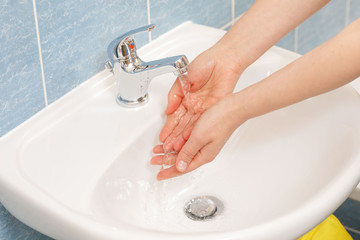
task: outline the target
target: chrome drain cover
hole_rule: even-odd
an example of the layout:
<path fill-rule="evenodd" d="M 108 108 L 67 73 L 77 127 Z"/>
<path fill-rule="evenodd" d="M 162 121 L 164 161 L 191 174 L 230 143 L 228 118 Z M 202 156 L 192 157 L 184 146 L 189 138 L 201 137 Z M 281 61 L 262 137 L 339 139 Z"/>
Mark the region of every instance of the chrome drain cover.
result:
<path fill-rule="evenodd" d="M 223 205 L 221 201 L 217 198 L 213 196 L 199 196 L 191 199 L 187 201 L 184 207 L 184 211 L 186 216 L 191 219 L 197 221 L 204 221 L 209 220 L 220 214 L 223 210 Z"/>

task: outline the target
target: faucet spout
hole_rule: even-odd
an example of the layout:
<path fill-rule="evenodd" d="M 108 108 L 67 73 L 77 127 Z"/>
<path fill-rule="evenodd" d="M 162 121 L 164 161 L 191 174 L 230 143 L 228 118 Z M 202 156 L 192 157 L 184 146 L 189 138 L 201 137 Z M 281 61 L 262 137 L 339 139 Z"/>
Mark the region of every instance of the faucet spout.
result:
<path fill-rule="evenodd" d="M 150 72 L 150 78 L 158 76 L 169 72 L 173 72 L 176 75 L 180 73 L 183 73 L 187 71 L 187 67 L 189 62 L 185 55 L 178 55 L 180 56 L 175 56 L 157 60 L 152 61 L 148 62 L 141 62 L 140 65 L 145 69 Z"/>

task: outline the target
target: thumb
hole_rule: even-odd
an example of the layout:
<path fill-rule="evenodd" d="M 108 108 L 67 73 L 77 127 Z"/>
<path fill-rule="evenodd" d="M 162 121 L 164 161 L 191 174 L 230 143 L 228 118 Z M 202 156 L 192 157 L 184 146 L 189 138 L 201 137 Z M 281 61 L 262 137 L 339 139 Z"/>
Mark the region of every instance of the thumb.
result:
<path fill-rule="evenodd" d="M 191 135 L 187 142 L 184 144 L 178 155 L 176 162 L 176 167 L 179 172 L 186 172 L 187 169 L 191 162 L 202 148 L 205 144 L 205 143 L 202 139 L 197 137 L 193 135 Z"/>
<path fill-rule="evenodd" d="M 181 103 L 182 99 L 184 96 L 179 78 L 177 78 L 170 90 L 168 94 L 168 105 L 165 111 L 166 114 L 169 115 L 173 113 L 178 108 Z"/>

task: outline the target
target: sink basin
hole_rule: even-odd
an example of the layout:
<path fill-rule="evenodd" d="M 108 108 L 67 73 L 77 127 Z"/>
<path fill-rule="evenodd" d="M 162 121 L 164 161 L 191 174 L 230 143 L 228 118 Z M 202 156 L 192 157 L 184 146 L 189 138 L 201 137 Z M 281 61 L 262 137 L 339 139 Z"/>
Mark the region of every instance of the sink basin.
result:
<path fill-rule="evenodd" d="M 356 186 L 360 179 L 360 96 L 350 85 L 248 121 L 238 128 L 214 161 L 187 175 L 161 182 L 155 181 L 159 167 L 149 165 L 153 146 L 158 143 L 158 135 L 165 120 L 164 112 L 167 102 L 167 93 L 175 79 L 174 74 L 166 74 L 152 80 L 149 91 L 150 101 L 146 105 L 136 109 L 121 108 L 115 101 L 116 91 L 112 75 L 104 70 L 0 139 L 0 200 L 11 213 L 26 224 L 45 234 L 57 239 L 269 239 L 295 239 L 308 231 L 329 215 L 343 202 Z M 223 35 L 224 31 L 187 22 L 153 41 L 139 50 L 139 55 L 146 61 L 169 56 L 184 54 L 191 60 L 204 50 L 211 46 Z M 236 87 L 236 91 L 263 79 L 300 56 L 294 53 L 274 46 L 243 73 Z M 199 196 L 212 196 L 221 201 L 224 210 L 215 217 L 206 221 L 195 221 L 184 215 L 184 205 L 191 199 Z"/>

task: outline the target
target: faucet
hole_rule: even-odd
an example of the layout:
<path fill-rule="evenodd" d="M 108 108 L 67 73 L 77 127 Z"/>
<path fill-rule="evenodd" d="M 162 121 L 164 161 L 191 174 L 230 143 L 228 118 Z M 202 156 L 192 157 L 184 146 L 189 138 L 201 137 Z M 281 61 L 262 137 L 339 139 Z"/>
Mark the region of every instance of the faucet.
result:
<path fill-rule="evenodd" d="M 185 55 L 175 56 L 147 62 L 142 61 L 138 56 L 133 34 L 146 31 L 151 32 L 155 27 L 154 23 L 150 25 L 141 27 L 130 31 L 116 38 L 108 45 L 107 52 L 109 59 L 104 66 L 110 71 L 113 72 L 118 89 L 116 100 L 121 106 L 130 107 L 137 107 L 145 104 L 149 100 L 148 89 L 150 82 L 154 77 L 167 73 L 172 72 L 176 75 L 181 74 L 187 71 L 188 60 Z"/>

